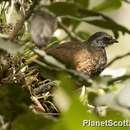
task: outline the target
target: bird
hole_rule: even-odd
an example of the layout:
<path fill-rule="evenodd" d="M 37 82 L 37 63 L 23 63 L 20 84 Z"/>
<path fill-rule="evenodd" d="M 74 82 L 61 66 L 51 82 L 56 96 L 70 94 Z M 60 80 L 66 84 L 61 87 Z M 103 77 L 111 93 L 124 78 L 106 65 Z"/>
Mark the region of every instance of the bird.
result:
<path fill-rule="evenodd" d="M 33 13 L 31 20 L 31 25 L 30 30 L 32 39 L 37 47 L 40 48 L 44 47 L 49 43 L 51 39 L 53 34 L 55 31 L 57 27 L 57 21 L 55 15 L 46 10 L 38 10 L 34 12 Z"/>
<path fill-rule="evenodd" d="M 94 77 L 100 74 L 105 68 L 107 64 L 107 56 L 105 48 L 110 45 L 114 43 L 117 43 L 118 41 L 110 35 L 104 32 L 96 32 L 88 38 L 89 39 L 82 42 L 80 41 L 75 41 L 65 42 L 61 44 L 56 45 L 53 47 L 47 49 L 46 52 L 48 54 L 52 56 L 60 61 L 66 65 L 66 66 L 71 68 L 89 77 Z"/>

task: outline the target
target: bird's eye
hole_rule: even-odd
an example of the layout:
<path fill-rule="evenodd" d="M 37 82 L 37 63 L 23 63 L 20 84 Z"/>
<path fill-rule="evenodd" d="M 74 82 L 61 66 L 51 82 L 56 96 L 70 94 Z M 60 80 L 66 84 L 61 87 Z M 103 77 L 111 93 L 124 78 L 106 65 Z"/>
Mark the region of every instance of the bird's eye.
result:
<path fill-rule="evenodd" d="M 112 38 L 108 37 L 105 37 L 104 36 L 103 41 L 108 41 Z"/>

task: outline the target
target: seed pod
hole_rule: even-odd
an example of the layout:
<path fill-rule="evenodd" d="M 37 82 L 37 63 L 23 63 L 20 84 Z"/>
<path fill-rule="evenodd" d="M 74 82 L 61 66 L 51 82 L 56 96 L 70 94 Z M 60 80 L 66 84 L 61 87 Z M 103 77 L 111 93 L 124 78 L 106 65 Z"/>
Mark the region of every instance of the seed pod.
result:
<path fill-rule="evenodd" d="M 41 47 L 46 46 L 51 39 L 54 32 L 55 32 L 57 25 L 56 17 L 49 12 L 45 11 L 38 11 L 34 13 L 32 17 L 31 24 L 31 32 L 32 38 L 35 44 L 39 47 Z"/>

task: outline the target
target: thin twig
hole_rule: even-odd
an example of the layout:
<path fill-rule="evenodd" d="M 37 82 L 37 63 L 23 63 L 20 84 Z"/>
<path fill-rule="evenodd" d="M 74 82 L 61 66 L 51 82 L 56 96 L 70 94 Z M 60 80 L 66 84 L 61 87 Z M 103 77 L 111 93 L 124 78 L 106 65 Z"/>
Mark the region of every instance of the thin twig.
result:
<path fill-rule="evenodd" d="M 45 109 L 44 108 L 39 101 L 35 96 L 32 96 L 31 99 L 36 106 L 37 108 L 38 109 L 43 112 L 45 112 Z"/>
<path fill-rule="evenodd" d="M 128 52 L 124 54 L 116 57 L 109 62 L 106 67 L 108 67 L 112 65 L 115 61 L 122 59 L 128 56 L 130 56 L 130 52 Z"/>
<path fill-rule="evenodd" d="M 81 39 L 77 36 L 76 38 L 73 33 L 69 31 L 65 25 L 60 22 L 58 22 L 59 27 L 65 31 L 71 39 L 77 41 L 81 41 Z"/>
<path fill-rule="evenodd" d="M 115 82 L 119 81 L 123 81 L 130 78 L 130 75 L 124 75 L 113 79 L 109 81 L 108 80 L 108 85 L 110 85 L 114 83 Z"/>
<path fill-rule="evenodd" d="M 124 0 L 125 3 L 126 1 L 126 3 L 130 4 L 130 1 L 128 0 Z"/>

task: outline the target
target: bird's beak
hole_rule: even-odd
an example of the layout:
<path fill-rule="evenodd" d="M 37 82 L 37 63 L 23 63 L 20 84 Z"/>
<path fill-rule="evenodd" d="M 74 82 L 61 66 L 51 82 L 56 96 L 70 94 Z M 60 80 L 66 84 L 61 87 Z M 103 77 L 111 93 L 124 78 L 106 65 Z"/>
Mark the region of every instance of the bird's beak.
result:
<path fill-rule="evenodd" d="M 115 39 L 111 39 L 111 41 L 109 42 L 113 43 L 117 43 L 119 42 Z"/>

